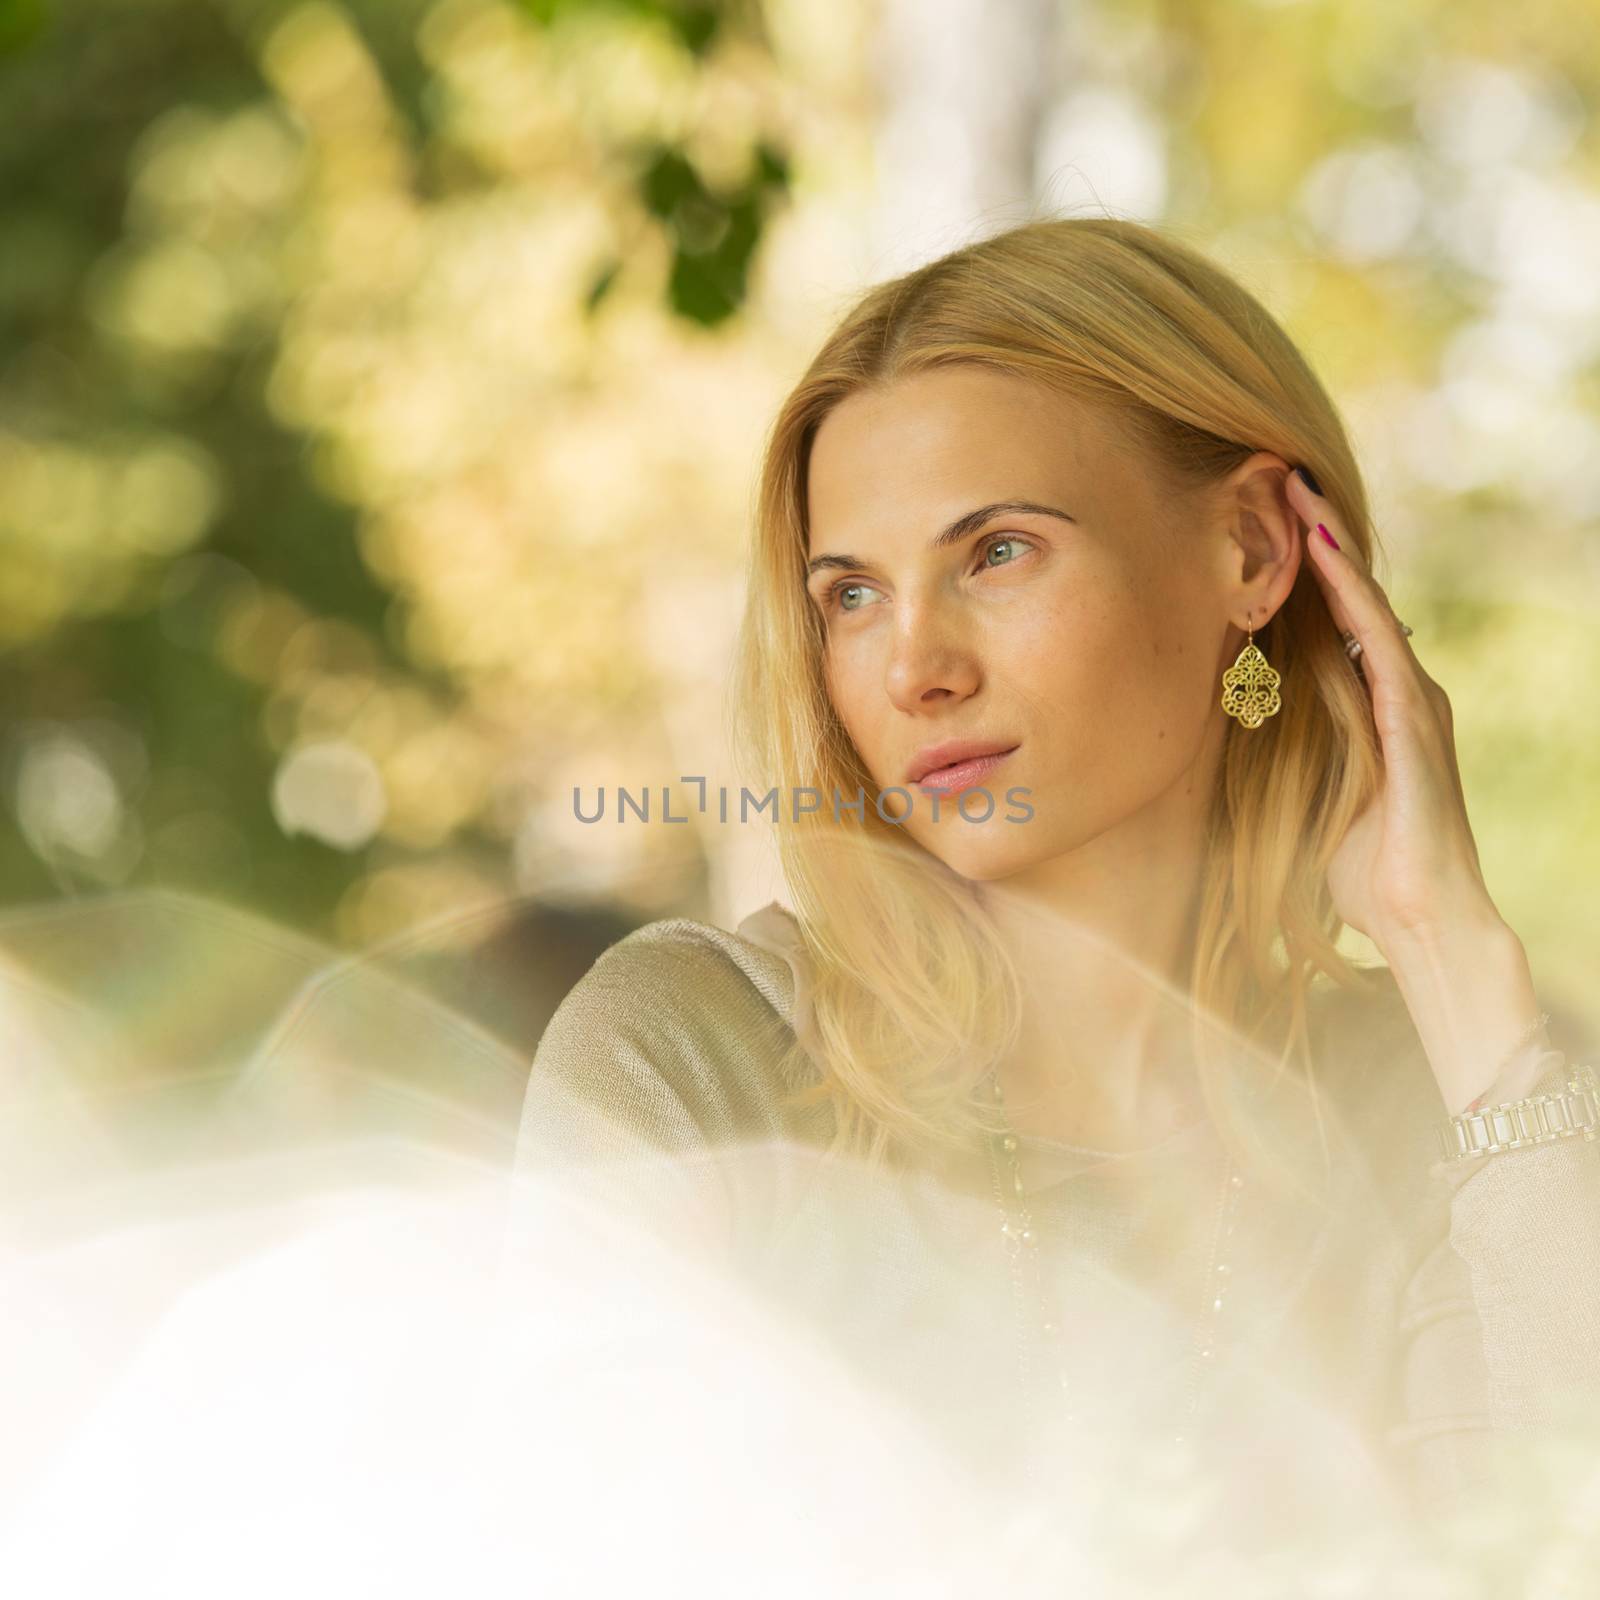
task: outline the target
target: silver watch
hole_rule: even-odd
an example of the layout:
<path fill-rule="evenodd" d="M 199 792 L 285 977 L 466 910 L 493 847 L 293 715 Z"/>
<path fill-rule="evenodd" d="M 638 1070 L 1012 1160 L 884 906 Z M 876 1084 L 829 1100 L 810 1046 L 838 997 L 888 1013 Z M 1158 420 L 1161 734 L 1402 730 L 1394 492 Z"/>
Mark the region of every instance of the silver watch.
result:
<path fill-rule="evenodd" d="M 1450 1116 L 1437 1129 L 1443 1160 L 1452 1162 L 1577 1136 L 1591 1142 L 1600 1136 L 1600 1082 L 1592 1064 L 1564 1064 L 1539 1080 L 1552 1086 L 1516 1100 Z"/>

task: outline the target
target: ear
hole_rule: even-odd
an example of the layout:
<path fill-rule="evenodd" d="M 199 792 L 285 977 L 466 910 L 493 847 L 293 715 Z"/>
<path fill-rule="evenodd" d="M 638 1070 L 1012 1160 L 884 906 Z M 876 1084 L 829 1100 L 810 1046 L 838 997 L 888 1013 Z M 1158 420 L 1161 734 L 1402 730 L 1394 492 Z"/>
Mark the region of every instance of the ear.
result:
<path fill-rule="evenodd" d="M 1272 618 L 1292 591 L 1303 556 L 1302 523 L 1284 488 L 1291 467 L 1279 454 L 1260 450 L 1236 467 L 1219 486 L 1220 518 L 1237 555 L 1230 554 L 1237 577 L 1236 607 L 1238 620 L 1252 614 L 1257 630 Z"/>

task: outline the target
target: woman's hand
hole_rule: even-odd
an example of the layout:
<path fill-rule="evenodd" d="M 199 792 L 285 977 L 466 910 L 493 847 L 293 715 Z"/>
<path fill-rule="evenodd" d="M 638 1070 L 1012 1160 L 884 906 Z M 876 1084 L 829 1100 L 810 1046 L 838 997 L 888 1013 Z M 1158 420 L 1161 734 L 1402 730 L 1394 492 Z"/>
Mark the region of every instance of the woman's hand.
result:
<path fill-rule="evenodd" d="M 1286 483 L 1291 506 L 1307 522 L 1307 558 L 1340 631 L 1354 634 L 1364 648 L 1353 670 L 1365 683 L 1381 748 L 1383 772 L 1379 790 L 1336 848 L 1327 873 L 1335 908 L 1344 921 L 1373 940 L 1390 965 L 1424 1045 L 1447 1108 L 1455 1112 L 1474 1100 L 1506 1066 L 1506 1053 L 1539 1008 L 1525 949 L 1493 904 L 1482 874 L 1456 756 L 1451 708 L 1446 692 L 1424 671 L 1385 594 L 1362 562 L 1331 504 L 1291 472 Z M 1320 524 L 1341 547 L 1323 538 Z"/>
<path fill-rule="evenodd" d="M 1363 652 L 1351 670 L 1366 686 L 1382 751 L 1383 781 L 1371 803 L 1356 819 L 1330 862 L 1328 876 L 1335 907 L 1342 919 L 1386 950 L 1386 940 L 1417 939 L 1459 924 L 1464 917 L 1496 918 L 1469 821 L 1454 743 L 1452 711 L 1446 692 L 1422 667 L 1383 589 L 1370 574 L 1328 499 L 1315 495 L 1293 471 L 1286 480 L 1290 503 L 1307 524 L 1307 557 L 1340 632 L 1355 634 Z M 1319 524 L 1340 544 L 1338 550 L 1322 536 Z"/>

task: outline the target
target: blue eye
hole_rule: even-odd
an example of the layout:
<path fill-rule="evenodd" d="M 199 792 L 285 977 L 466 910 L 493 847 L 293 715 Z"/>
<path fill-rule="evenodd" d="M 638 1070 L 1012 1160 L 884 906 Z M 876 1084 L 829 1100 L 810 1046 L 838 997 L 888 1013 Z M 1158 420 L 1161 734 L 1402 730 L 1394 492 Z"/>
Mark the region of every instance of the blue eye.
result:
<path fill-rule="evenodd" d="M 1017 546 L 1021 542 L 1011 536 L 1003 536 L 987 543 L 984 550 L 985 564 L 991 565 L 1008 563 L 988 563 L 987 558 L 995 549 L 1010 545 Z"/>
<path fill-rule="evenodd" d="M 844 602 L 843 596 L 851 591 L 871 590 L 871 586 L 855 581 L 847 581 L 833 585 L 829 591 L 829 601 L 835 608 L 845 611 L 852 611 L 860 607 L 848 605 Z"/>

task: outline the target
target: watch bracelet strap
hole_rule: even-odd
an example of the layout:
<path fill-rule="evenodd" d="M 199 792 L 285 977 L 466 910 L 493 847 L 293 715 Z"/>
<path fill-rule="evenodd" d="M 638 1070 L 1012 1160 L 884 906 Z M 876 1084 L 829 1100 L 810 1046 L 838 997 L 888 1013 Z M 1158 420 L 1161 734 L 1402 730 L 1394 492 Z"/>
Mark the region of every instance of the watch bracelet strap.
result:
<path fill-rule="evenodd" d="M 1519 1099 L 1452 1115 L 1437 1126 L 1442 1159 L 1447 1163 L 1581 1136 L 1588 1143 L 1600 1138 L 1600 1079 L 1591 1063 L 1570 1063 L 1563 1060 L 1543 1076 L 1529 1094 Z"/>

